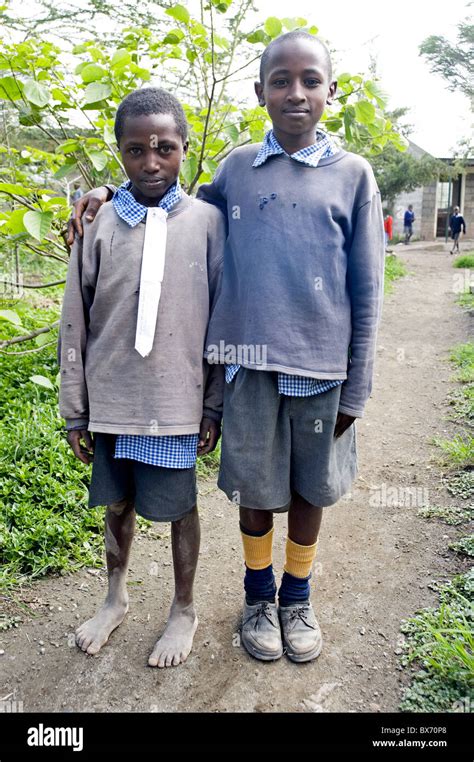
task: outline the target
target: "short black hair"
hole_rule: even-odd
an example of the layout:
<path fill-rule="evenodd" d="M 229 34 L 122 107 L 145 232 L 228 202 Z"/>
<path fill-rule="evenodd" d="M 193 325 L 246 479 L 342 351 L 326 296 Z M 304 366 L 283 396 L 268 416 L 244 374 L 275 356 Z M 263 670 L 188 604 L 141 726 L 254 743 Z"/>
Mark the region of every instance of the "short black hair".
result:
<path fill-rule="evenodd" d="M 329 81 L 332 81 L 332 64 L 329 50 L 326 44 L 318 37 L 302 29 L 301 29 L 288 32 L 272 40 L 263 52 L 260 62 L 260 70 L 259 74 L 260 78 L 260 83 L 263 84 L 264 80 L 265 70 L 267 66 L 269 57 L 272 50 L 275 46 L 283 42 L 298 39 L 304 39 L 309 40 L 319 45 L 323 52 L 327 68 Z"/>
<path fill-rule="evenodd" d="M 130 92 L 119 105 L 116 114 L 114 128 L 117 144 L 120 144 L 124 129 L 124 122 L 127 117 L 135 117 L 143 115 L 162 114 L 169 114 L 173 117 L 178 132 L 184 144 L 187 140 L 188 134 L 188 126 L 182 105 L 176 97 L 165 89 L 152 87 L 146 87 Z"/>

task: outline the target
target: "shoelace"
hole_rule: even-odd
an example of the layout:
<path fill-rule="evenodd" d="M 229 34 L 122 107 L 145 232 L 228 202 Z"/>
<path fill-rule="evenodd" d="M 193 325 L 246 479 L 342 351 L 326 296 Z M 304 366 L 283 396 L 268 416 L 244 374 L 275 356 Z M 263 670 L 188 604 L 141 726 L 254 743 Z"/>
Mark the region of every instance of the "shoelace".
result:
<path fill-rule="evenodd" d="M 257 630 L 259 625 L 261 618 L 265 617 L 272 626 L 276 626 L 274 622 L 268 612 L 270 611 L 269 603 L 265 601 L 260 606 L 257 611 L 250 615 L 247 619 L 243 621 L 243 626 L 248 622 L 254 618 L 256 619 L 254 626 Z"/>
<path fill-rule="evenodd" d="M 308 622 L 306 616 L 307 608 L 303 606 L 298 606 L 293 609 L 290 613 L 289 619 L 289 623 L 292 623 L 299 619 L 308 627 L 312 629 L 316 629 L 315 625 Z"/>

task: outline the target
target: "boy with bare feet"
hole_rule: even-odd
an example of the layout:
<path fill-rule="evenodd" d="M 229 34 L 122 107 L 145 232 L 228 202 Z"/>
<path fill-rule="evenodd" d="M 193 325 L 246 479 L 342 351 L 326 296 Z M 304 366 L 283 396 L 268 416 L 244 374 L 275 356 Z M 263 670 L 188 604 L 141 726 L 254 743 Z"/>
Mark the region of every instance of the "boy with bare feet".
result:
<path fill-rule="evenodd" d="M 265 661 L 277 660 L 284 654 L 298 664 L 316 659 L 322 650 L 322 634 L 312 606 L 310 584 L 323 512 L 348 491 L 357 472 L 355 419 L 362 417 L 371 392 L 377 331 L 382 302 L 384 260 L 383 217 L 379 191 L 371 167 L 365 159 L 341 148 L 317 126 L 327 105 L 333 102 L 337 88 L 328 49 L 322 41 L 301 29 L 275 37 L 263 53 L 255 89 L 259 104 L 267 109 L 272 125 L 262 143 L 238 146 L 220 163 L 212 183 L 200 186 L 197 196 L 226 211 L 229 231 L 221 289 L 209 326 L 205 349 L 209 359 L 226 365 L 222 453 L 218 485 L 238 507 L 245 565 L 242 644 L 253 657 Z M 278 592 L 273 565 L 273 513 L 288 512 L 285 563 Z M 77 229 L 82 212 L 91 219 L 109 196 L 106 187 L 90 192 L 76 203 L 72 227 Z M 233 348 L 235 360 L 227 356 L 228 347 Z"/>
<path fill-rule="evenodd" d="M 188 148 L 186 117 L 177 98 L 162 89 L 148 88 L 130 93 L 119 106 L 114 129 L 128 180 L 116 190 L 113 199 L 101 208 L 94 225 L 84 222 L 83 237 L 76 237 L 71 255 L 62 313 L 59 348 L 61 371 L 60 410 L 66 421 L 67 437 L 76 457 L 86 464 L 93 462 L 88 506 L 106 505 L 105 538 L 108 584 L 107 599 L 96 615 L 77 628 L 76 644 L 88 654 L 96 654 L 128 613 L 126 579 L 136 512 L 152 521 L 171 522 L 175 593 L 166 629 L 149 656 L 149 666 L 175 666 L 187 659 L 198 622 L 193 605 L 193 585 L 199 551 L 200 533 L 196 501 L 195 456 L 213 451 L 219 438 L 222 406 L 223 370 L 202 360 L 207 326 L 220 281 L 225 237 L 225 220 L 219 209 L 185 195 L 179 184 L 179 172 Z"/>

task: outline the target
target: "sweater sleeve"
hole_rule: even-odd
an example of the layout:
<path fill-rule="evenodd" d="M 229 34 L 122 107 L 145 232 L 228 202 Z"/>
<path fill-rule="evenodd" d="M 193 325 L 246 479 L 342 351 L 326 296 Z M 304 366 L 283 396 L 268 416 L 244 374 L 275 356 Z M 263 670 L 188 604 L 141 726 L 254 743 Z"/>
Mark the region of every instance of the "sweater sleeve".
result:
<path fill-rule="evenodd" d="M 220 293 L 222 281 L 224 252 L 226 237 L 226 222 L 222 213 L 213 209 L 212 220 L 208 230 L 208 261 L 209 295 L 210 302 L 209 309 L 209 316 L 211 317 Z M 204 360 L 204 368 L 205 386 L 203 408 L 203 415 L 220 422 L 222 415 L 222 411 L 225 367 L 221 364 L 211 364 Z"/>
<path fill-rule="evenodd" d="M 66 429 L 87 428 L 89 421 L 88 393 L 85 378 L 85 356 L 90 309 L 92 305 L 94 292 L 93 284 L 86 284 L 83 269 L 85 250 L 88 246 L 87 239 L 76 237 L 71 251 L 60 323 L 58 351 L 61 378 L 59 398 L 60 415 L 66 420 Z"/>
<path fill-rule="evenodd" d="M 371 393 L 377 333 L 381 313 L 383 294 L 384 262 L 385 256 L 384 250 L 383 217 L 380 195 L 377 191 L 371 200 L 358 209 L 348 262 L 347 278 L 351 304 L 351 314 L 352 330 L 350 348 L 350 358 L 346 382 L 342 386 L 339 411 L 355 417 L 362 417 L 366 403 Z"/>

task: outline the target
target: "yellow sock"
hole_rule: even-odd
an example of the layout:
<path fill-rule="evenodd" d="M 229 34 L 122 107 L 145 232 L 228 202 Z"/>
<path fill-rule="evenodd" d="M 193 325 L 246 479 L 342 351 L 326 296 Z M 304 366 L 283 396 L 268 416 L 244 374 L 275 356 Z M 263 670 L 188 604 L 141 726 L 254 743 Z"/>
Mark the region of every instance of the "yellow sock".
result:
<path fill-rule="evenodd" d="M 274 530 L 273 527 L 265 535 L 257 537 L 246 534 L 241 532 L 244 553 L 244 557 L 246 565 L 249 569 L 258 570 L 266 568 L 272 564 L 272 554 L 273 534 Z"/>
<path fill-rule="evenodd" d="M 284 571 L 298 578 L 305 578 L 310 575 L 313 562 L 315 558 L 316 554 L 317 543 L 307 546 L 300 545 L 294 542 L 287 536 L 286 549 L 286 559 L 284 567 Z"/>

